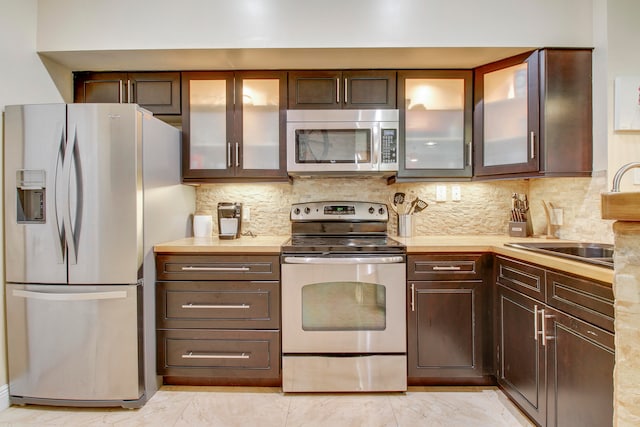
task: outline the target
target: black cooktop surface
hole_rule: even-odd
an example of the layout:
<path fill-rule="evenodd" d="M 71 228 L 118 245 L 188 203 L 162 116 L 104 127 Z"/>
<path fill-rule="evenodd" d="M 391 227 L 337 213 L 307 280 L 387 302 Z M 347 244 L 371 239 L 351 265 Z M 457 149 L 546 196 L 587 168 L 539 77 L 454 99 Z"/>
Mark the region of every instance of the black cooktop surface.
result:
<path fill-rule="evenodd" d="M 387 236 L 294 236 L 282 246 L 282 253 L 316 253 L 320 252 L 339 253 L 365 252 L 378 253 L 396 253 L 401 254 L 406 252 L 406 246 L 403 244 Z"/>

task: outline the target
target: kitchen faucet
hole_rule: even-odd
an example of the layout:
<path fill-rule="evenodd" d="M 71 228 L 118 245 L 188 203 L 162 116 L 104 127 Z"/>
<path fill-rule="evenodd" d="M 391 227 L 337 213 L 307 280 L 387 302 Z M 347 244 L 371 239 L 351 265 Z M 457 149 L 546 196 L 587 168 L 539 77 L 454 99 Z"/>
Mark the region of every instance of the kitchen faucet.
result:
<path fill-rule="evenodd" d="M 640 162 L 631 162 L 621 167 L 616 173 L 613 179 L 613 186 L 610 192 L 619 192 L 620 182 L 624 174 L 629 170 L 635 168 L 640 168 Z"/>

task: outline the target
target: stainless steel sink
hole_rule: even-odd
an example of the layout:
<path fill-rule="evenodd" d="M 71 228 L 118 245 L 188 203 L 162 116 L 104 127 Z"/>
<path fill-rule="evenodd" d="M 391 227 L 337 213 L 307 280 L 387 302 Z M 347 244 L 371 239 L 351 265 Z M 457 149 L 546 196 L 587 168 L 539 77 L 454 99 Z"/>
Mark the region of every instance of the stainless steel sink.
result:
<path fill-rule="evenodd" d="M 505 246 L 528 250 L 549 255 L 556 256 L 583 262 L 604 266 L 609 268 L 613 268 L 613 259 L 614 245 L 601 243 L 571 242 L 524 242 L 520 243 L 506 243 Z"/>

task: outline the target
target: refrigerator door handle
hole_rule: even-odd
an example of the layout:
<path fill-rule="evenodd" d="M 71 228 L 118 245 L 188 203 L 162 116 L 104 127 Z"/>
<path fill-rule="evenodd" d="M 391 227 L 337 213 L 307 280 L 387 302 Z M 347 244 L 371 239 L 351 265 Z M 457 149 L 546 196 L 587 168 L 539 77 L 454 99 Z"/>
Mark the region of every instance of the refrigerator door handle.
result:
<path fill-rule="evenodd" d="M 87 292 L 89 293 L 48 293 L 20 290 L 13 290 L 12 295 L 15 297 L 20 297 L 28 299 L 54 301 L 79 301 L 96 300 L 119 299 L 127 298 L 127 291 Z"/>
<path fill-rule="evenodd" d="M 64 255 L 66 249 L 65 244 L 65 231 L 64 224 L 60 228 L 60 218 L 58 214 L 57 206 L 53 208 L 54 228 L 54 240 L 57 263 L 62 264 L 65 262 Z M 60 190 L 58 183 L 59 177 L 62 172 L 60 170 L 64 163 L 64 155 L 65 147 L 64 130 L 62 126 L 60 126 L 57 133 L 59 136 L 59 144 L 56 157 L 54 171 L 54 200 L 57 202 L 53 205 L 57 205 L 58 197 L 58 193 Z"/>
<path fill-rule="evenodd" d="M 70 195 L 71 177 L 72 165 L 75 159 L 75 151 L 77 139 L 77 130 L 74 125 L 72 130 L 68 135 L 63 164 L 63 188 L 62 197 L 63 201 L 62 208 L 64 213 L 63 220 L 65 233 L 64 234 L 68 249 L 68 257 L 70 264 L 77 264 L 77 256 L 76 237 L 72 225 L 71 200 Z"/>

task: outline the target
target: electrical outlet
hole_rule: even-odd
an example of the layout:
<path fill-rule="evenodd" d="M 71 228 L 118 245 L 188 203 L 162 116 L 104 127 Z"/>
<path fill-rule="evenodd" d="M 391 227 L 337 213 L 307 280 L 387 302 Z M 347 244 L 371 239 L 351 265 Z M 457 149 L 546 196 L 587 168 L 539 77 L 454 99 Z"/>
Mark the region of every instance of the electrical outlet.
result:
<path fill-rule="evenodd" d="M 251 218 L 250 208 L 248 207 L 243 207 L 242 210 L 242 221 L 245 222 L 250 222 Z"/>
<path fill-rule="evenodd" d="M 640 185 L 640 169 L 636 168 L 634 169 L 633 184 L 636 185 Z"/>
<path fill-rule="evenodd" d="M 436 201 L 438 202 L 442 202 L 446 201 L 446 186 L 444 185 L 437 185 L 436 188 Z"/>
<path fill-rule="evenodd" d="M 451 189 L 451 197 L 452 201 L 460 201 L 461 199 L 461 187 L 458 185 L 453 185 Z"/>

